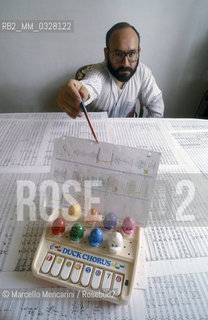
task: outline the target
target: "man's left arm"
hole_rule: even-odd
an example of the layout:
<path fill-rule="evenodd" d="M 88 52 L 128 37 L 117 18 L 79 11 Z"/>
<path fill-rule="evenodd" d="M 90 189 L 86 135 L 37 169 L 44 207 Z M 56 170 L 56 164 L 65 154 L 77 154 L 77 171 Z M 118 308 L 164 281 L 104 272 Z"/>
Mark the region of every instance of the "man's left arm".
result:
<path fill-rule="evenodd" d="M 141 103 L 145 106 L 148 112 L 147 118 L 148 117 L 158 118 L 163 117 L 164 111 L 164 104 L 161 90 L 159 88 L 156 83 L 155 78 L 154 78 L 150 69 L 143 65 L 142 75 L 141 80 L 141 87 L 139 95 L 139 99 Z"/>

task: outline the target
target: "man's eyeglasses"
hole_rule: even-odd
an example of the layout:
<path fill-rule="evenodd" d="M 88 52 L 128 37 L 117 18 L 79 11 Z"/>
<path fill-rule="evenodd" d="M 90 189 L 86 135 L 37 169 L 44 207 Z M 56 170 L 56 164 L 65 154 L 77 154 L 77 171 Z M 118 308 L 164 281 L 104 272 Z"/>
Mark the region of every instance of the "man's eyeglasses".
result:
<path fill-rule="evenodd" d="M 110 51 L 108 48 L 108 50 L 110 53 L 115 63 L 121 63 L 126 56 L 127 56 L 129 62 L 132 63 L 136 62 L 138 59 L 138 57 L 139 53 L 137 51 L 133 50 L 128 52 L 120 51 Z"/>

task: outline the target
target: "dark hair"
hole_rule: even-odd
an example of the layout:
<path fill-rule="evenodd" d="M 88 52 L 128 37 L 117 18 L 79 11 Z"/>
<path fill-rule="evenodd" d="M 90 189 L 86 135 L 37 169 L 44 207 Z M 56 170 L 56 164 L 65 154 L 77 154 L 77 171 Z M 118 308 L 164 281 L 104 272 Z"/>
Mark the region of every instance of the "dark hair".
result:
<path fill-rule="evenodd" d="M 136 28 L 128 23 L 124 22 L 119 22 L 121 23 L 118 23 L 111 27 L 112 28 L 108 30 L 106 34 L 106 47 L 109 48 L 109 44 L 110 38 L 113 32 L 118 29 L 131 28 L 135 31 L 138 37 L 138 42 L 140 46 L 140 36 L 139 32 L 135 29 Z"/>

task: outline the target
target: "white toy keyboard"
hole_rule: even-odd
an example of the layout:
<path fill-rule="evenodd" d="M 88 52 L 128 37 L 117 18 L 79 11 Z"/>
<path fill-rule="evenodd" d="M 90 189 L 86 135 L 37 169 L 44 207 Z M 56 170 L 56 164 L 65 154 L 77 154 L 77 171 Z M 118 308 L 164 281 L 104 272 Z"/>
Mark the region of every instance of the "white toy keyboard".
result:
<path fill-rule="evenodd" d="M 71 289 L 88 291 L 93 296 L 115 303 L 120 304 L 128 303 L 132 293 L 136 273 L 139 269 L 139 259 L 142 235 L 142 229 L 137 226 L 133 234 L 129 236 L 123 236 L 122 248 L 118 254 L 112 254 L 107 246 L 107 242 L 112 232 L 116 231 L 121 232 L 120 223 L 112 230 L 107 230 L 102 226 L 100 226 L 103 232 L 103 241 L 99 247 L 93 247 L 88 243 L 88 238 L 93 227 L 83 223 L 84 229 L 84 237 L 78 242 L 70 240 L 70 231 L 74 222 L 66 222 L 65 232 L 60 236 L 55 236 L 52 232 L 52 226 L 45 227 L 33 261 L 32 268 L 34 275 L 40 278 Z"/>

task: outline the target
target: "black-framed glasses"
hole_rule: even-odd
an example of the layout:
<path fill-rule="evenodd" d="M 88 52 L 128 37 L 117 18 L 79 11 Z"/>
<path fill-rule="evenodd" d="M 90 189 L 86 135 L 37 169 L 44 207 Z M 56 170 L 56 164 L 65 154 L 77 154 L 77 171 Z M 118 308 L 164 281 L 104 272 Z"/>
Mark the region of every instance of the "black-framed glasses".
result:
<path fill-rule="evenodd" d="M 115 63 L 121 63 L 126 56 L 127 56 L 129 62 L 132 63 L 136 62 L 138 59 L 139 54 L 138 51 L 134 50 L 132 50 L 128 52 L 120 51 L 118 50 L 114 51 L 110 51 L 110 49 L 107 50 L 110 52 L 110 53 Z"/>

